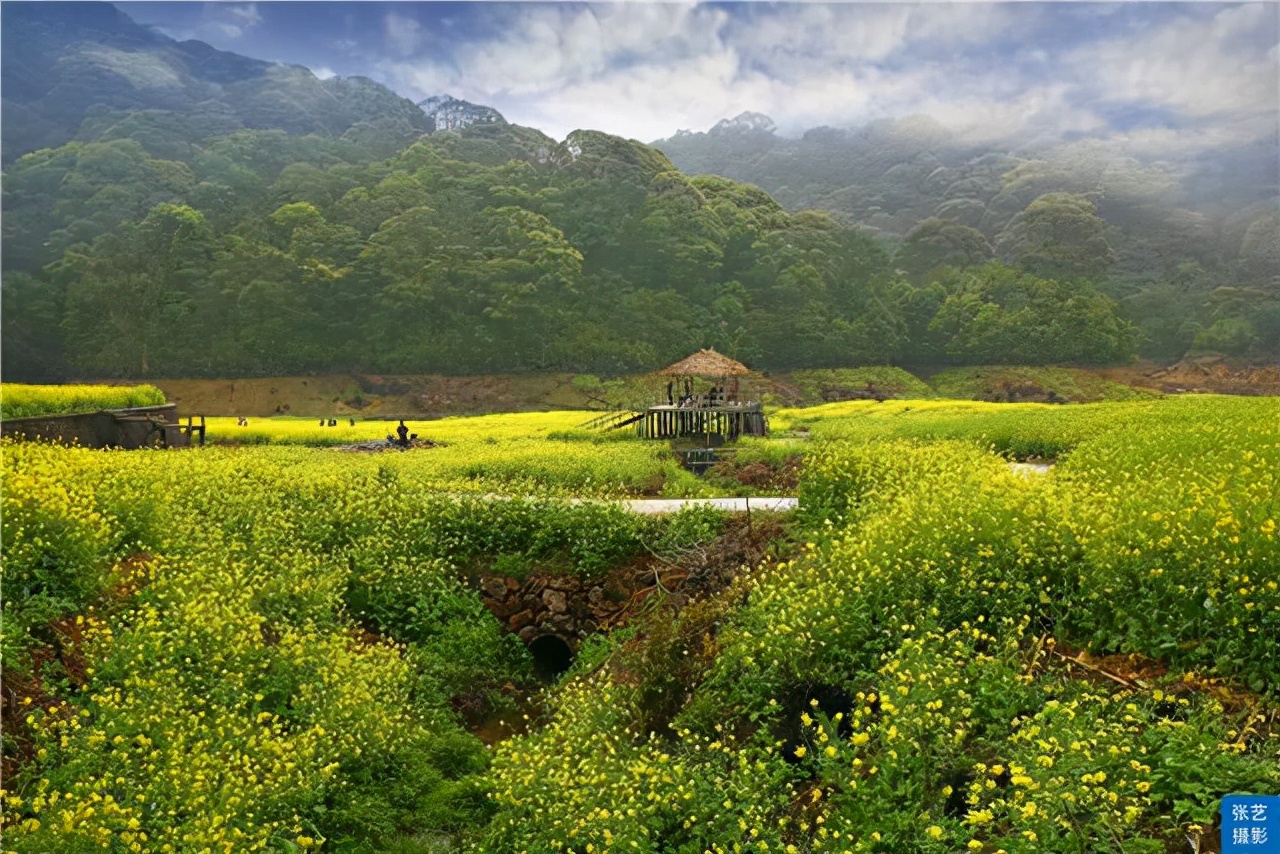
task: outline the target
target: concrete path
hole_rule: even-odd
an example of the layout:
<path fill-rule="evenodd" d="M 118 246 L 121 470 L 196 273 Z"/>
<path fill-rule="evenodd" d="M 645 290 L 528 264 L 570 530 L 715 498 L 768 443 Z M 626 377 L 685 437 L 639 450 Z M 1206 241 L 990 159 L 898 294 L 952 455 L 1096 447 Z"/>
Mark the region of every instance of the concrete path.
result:
<path fill-rule="evenodd" d="M 796 509 L 799 500 L 794 497 L 757 497 L 743 498 L 730 498 L 660 499 L 640 499 L 622 500 L 617 503 L 630 512 L 642 514 L 674 513 L 687 506 L 706 506 L 729 512 L 745 512 L 751 510 L 774 512 L 784 512 Z M 1009 464 L 1012 472 L 1028 478 L 1049 473 L 1054 465 L 1050 463 L 1034 463 L 1014 462 Z"/>
<path fill-rule="evenodd" d="M 1047 474 L 1053 467 L 1053 463 L 1038 463 L 1014 462 L 1010 464 L 1010 468 L 1013 473 L 1028 476 L 1043 474 Z"/>
<path fill-rule="evenodd" d="M 673 513 L 690 506 L 707 506 L 730 512 L 762 511 L 783 512 L 795 509 L 799 500 L 794 497 L 754 497 L 746 498 L 731 498 L 667 499 L 636 499 L 619 501 L 621 506 L 633 513 L 648 514 Z"/>

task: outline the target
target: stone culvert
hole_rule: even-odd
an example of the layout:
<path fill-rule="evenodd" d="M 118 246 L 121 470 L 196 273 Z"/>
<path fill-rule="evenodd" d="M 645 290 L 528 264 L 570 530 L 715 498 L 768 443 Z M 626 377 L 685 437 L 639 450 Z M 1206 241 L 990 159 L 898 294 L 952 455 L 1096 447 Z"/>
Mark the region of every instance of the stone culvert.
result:
<path fill-rule="evenodd" d="M 584 580 L 571 576 L 535 574 L 524 580 L 496 575 L 482 575 L 476 581 L 483 604 L 510 631 L 516 634 L 529 648 L 534 657 L 536 671 L 544 678 L 553 678 L 568 668 L 585 637 L 614 626 L 640 591 L 633 590 L 616 574 L 602 579 Z"/>

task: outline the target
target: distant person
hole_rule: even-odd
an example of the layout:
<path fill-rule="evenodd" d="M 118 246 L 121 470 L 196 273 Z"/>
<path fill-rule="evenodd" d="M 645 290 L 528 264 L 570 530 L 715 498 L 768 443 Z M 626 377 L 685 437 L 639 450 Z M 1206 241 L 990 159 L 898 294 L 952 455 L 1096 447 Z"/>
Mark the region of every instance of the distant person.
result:
<path fill-rule="evenodd" d="M 336 427 L 337 425 L 337 420 L 333 418 L 331 418 L 330 420 L 329 418 L 328 426 L 332 427 Z"/>
<path fill-rule="evenodd" d="M 666 394 L 668 402 L 668 405 L 674 405 L 673 388 L 674 387 L 673 382 L 669 381 L 666 387 Z"/>
<path fill-rule="evenodd" d="M 403 419 L 401 419 L 397 428 L 396 427 L 396 432 L 399 438 L 399 444 L 406 447 L 409 443 L 409 430 L 405 424 Z"/>
<path fill-rule="evenodd" d="M 248 426 L 248 419 L 244 416 L 239 416 L 237 419 L 237 425 L 241 427 Z"/>
<path fill-rule="evenodd" d="M 326 423 L 324 419 L 322 417 L 319 421 L 319 426 L 324 427 Z"/>
<path fill-rule="evenodd" d="M 356 420 L 352 417 L 350 418 L 349 419 L 349 425 L 353 427 L 356 425 Z"/>

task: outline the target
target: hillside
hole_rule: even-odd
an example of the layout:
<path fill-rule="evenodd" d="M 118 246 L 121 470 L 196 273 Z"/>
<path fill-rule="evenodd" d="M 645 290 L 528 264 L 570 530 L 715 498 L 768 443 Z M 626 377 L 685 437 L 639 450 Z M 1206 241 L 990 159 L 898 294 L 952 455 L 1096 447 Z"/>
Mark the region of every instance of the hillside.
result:
<path fill-rule="evenodd" d="M 814 127 L 795 139 L 780 136 L 768 116 L 748 112 L 722 121 L 705 133 L 685 132 L 652 143 L 689 174 L 716 174 L 762 187 L 788 209 L 819 208 L 897 240 L 905 237 L 920 221 L 937 216 L 981 230 L 994 244 L 1013 218 L 1038 196 L 1048 192 L 1088 193 L 1097 203 L 1101 216 L 1132 244 L 1157 239 L 1159 229 L 1171 230 L 1167 244 L 1124 246 L 1116 267 L 1128 271 L 1151 270 L 1153 256 L 1176 249 L 1177 260 L 1211 264 L 1216 254 L 1252 256 L 1255 247 L 1242 245 L 1246 230 L 1274 207 L 1280 192 L 1280 172 L 1273 146 L 1258 145 L 1213 152 L 1195 152 L 1173 161 L 1144 159 L 1097 140 L 1067 143 L 1021 140 L 998 144 L 967 141 L 926 116 L 877 121 L 858 128 Z"/>
<path fill-rule="evenodd" d="M 402 146 L 433 126 L 422 110 L 374 81 L 357 78 L 318 79 L 308 69 L 279 65 L 215 49 L 201 41 L 177 41 L 138 24 L 107 2 L 7 3 L 2 9 L 3 163 L 7 166 L 23 154 L 77 140 L 84 142 L 130 137 L 139 140 L 152 155 L 173 157 L 200 140 L 244 129 L 280 129 L 292 134 L 317 134 L 336 137 L 357 128 L 367 134 L 371 122 L 379 136 L 397 139 Z"/>
<path fill-rule="evenodd" d="M 416 105 L 363 78 L 318 79 L 306 69 L 267 63 L 160 36 L 106 6 L 5 5 L 3 103 L 21 112 L 9 128 L 45 128 L 43 141 L 5 141 L 6 155 L 36 144 L 47 146 L 9 162 L 4 175 L 3 371 L 6 381 L 62 381 L 70 377 L 254 377 L 355 372 L 375 374 L 630 373 L 651 370 L 708 345 L 770 371 L 855 365 L 1122 364 L 1137 355 L 1169 363 L 1204 351 L 1262 360 L 1280 354 L 1280 253 L 1271 179 L 1263 169 L 1247 194 L 1229 156 L 1214 210 L 1180 206 L 1201 173 L 1116 159 L 1088 146 L 1014 152 L 965 145 L 928 120 L 886 121 L 858 131 L 819 129 L 794 142 L 778 138 L 768 118 L 750 115 L 662 144 L 693 171 L 713 170 L 728 162 L 762 186 L 777 177 L 776 198 L 753 184 L 683 171 L 659 149 L 592 130 L 575 130 L 560 143 L 535 129 L 508 123 L 493 109 L 443 96 Z M 787 208 L 823 204 L 836 213 Z"/>

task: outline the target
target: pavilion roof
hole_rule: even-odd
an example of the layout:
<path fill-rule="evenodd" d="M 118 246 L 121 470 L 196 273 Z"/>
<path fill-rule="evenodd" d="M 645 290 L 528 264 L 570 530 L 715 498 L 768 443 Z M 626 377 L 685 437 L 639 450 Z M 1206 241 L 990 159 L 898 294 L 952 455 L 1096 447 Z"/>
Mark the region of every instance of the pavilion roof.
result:
<path fill-rule="evenodd" d="M 659 371 L 658 375 L 671 376 L 694 376 L 715 378 L 744 375 L 750 372 L 746 366 L 711 349 L 702 349 L 688 357 Z"/>

